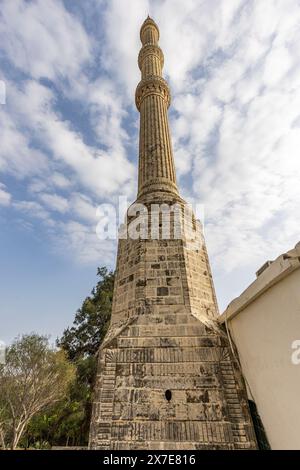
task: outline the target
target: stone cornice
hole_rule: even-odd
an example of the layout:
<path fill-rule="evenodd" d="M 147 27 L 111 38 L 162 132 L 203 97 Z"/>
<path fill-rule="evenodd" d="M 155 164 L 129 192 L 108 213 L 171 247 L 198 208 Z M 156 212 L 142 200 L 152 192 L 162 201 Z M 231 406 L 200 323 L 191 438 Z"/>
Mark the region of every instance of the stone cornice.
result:
<path fill-rule="evenodd" d="M 170 105 L 171 99 L 170 90 L 167 82 L 161 77 L 154 75 L 146 77 L 148 78 L 141 80 L 137 87 L 135 97 L 136 106 L 139 111 L 143 100 L 147 97 L 155 94 L 161 96 L 166 102 L 168 108 Z"/>
<path fill-rule="evenodd" d="M 164 191 L 171 192 L 177 195 L 178 195 L 178 190 L 176 184 L 169 180 L 169 179 L 162 177 L 158 178 L 153 178 L 150 180 L 140 188 L 138 195 L 138 197 L 140 197 L 145 194 L 151 192 Z"/>
<path fill-rule="evenodd" d="M 161 65 L 162 68 L 164 64 L 164 57 L 163 53 L 161 49 L 158 45 L 149 44 L 145 44 L 142 48 L 139 53 L 138 60 L 138 64 L 141 71 L 142 67 L 142 64 L 145 58 L 150 55 L 154 55 L 159 58 Z"/>

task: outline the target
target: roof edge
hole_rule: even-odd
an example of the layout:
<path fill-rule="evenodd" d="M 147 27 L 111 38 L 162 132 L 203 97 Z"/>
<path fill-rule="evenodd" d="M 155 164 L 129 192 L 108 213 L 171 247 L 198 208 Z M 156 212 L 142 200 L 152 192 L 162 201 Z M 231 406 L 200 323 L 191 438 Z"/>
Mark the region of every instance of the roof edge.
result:
<path fill-rule="evenodd" d="M 240 296 L 231 301 L 223 313 L 219 316 L 218 320 L 221 324 L 234 317 L 265 292 L 284 278 L 300 267 L 300 242 L 298 242 L 293 249 L 279 256 L 242 292 Z"/>

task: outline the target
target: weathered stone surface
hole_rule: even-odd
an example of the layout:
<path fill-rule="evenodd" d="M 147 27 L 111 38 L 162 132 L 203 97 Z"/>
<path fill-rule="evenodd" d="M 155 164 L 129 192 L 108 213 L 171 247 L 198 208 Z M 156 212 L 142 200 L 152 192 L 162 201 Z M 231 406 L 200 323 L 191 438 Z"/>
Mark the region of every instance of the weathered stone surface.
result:
<path fill-rule="evenodd" d="M 175 227 L 169 239 L 119 239 L 112 317 L 110 328 L 100 350 L 90 435 L 90 449 L 253 449 L 257 446 L 249 413 L 244 383 L 231 351 L 228 339 L 216 321 L 218 311 L 209 262 L 200 224 L 193 216 L 190 224 L 194 230 L 195 241 L 188 239 L 184 234 L 179 238 L 175 237 Z M 142 49 L 139 60 L 143 80 L 137 91 L 136 101 L 141 114 L 138 202 L 150 208 L 151 204 L 177 204 L 184 209 L 185 203 L 178 194 L 167 115 L 170 98 L 168 87 L 159 80 L 163 63 L 163 56 L 157 45 L 159 31 L 153 20 L 147 19 L 141 29 Z M 170 401 L 165 397 L 168 389 L 171 393 Z"/>

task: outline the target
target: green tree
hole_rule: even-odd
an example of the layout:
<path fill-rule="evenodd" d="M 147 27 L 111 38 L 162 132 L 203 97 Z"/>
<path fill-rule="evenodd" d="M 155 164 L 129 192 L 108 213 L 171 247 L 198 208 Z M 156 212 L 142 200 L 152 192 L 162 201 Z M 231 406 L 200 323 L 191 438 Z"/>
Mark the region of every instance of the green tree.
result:
<path fill-rule="evenodd" d="M 96 285 L 92 290 L 91 295 L 84 300 L 82 306 L 76 313 L 72 328 L 67 328 L 63 333 L 62 338 L 58 341 L 58 345 L 64 349 L 70 359 L 76 366 L 77 370 L 75 386 L 71 390 L 70 401 L 64 409 L 60 429 L 63 431 L 60 437 L 60 441 L 71 442 L 75 445 L 86 445 L 88 441 L 88 436 L 91 413 L 91 399 L 96 371 L 96 367 L 97 353 L 101 343 L 104 338 L 109 326 L 111 316 L 114 282 L 114 273 L 109 271 L 105 266 L 97 269 L 97 274 L 100 278 Z M 71 429 L 72 424 L 72 436 L 70 435 Z M 68 414 L 68 420 L 65 418 Z"/>
<path fill-rule="evenodd" d="M 46 447 L 55 445 L 60 446 L 82 446 L 87 445 L 91 410 L 91 398 L 96 371 L 96 358 L 99 347 L 108 329 L 111 314 L 114 280 L 114 274 L 103 267 L 98 269 L 97 274 L 100 278 L 90 295 L 84 300 L 80 309 L 76 312 L 74 321 L 72 326 L 64 331 L 61 339 L 57 340 L 57 346 L 63 350 L 76 369 L 76 375 L 75 380 L 71 386 L 67 395 L 64 399 L 34 416 L 31 420 L 20 443 L 24 447 Z"/>
<path fill-rule="evenodd" d="M 67 328 L 64 332 L 62 338 L 58 341 L 58 345 L 64 349 L 71 360 L 75 361 L 79 358 L 90 356 L 94 356 L 97 352 L 102 341 L 107 331 L 109 324 L 111 315 L 114 280 L 114 273 L 108 271 L 106 267 L 98 268 L 97 275 L 101 277 L 96 286 L 92 291 L 90 296 L 85 299 L 80 309 L 76 312 L 74 324 L 71 328 Z"/>
<path fill-rule="evenodd" d="M 47 337 L 31 334 L 16 339 L 6 352 L 6 363 L 0 366 L 0 412 L 1 440 L 3 446 L 15 449 L 31 419 L 43 410 L 64 399 L 75 377 L 75 367 L 68 361 L 65 351 L 50 348 Z"/>
<path fill-rule="evenodd" d="M 96 370 L 96 358 L 99 347 L 107 331 L 111 315 L 114 280 L 114 274 L 103 267 L 98 269 L 97 274 L 100 278 L 92 292 L 83 302 L 81 307 L 76 313 L 73 325 L 64 331 L 61 339 L 57 340 L 57 345 L 65 351 L 68 357 L 76 368 L 76 378 L 65 400 L 33 418 L 28 427 L 22 443 L 24 447 L 33 446 L 47 446 L 47 444 L 62 446 L 72 445 L 81 446 L 87 445 L 91 410 L 91 398 Z"/>

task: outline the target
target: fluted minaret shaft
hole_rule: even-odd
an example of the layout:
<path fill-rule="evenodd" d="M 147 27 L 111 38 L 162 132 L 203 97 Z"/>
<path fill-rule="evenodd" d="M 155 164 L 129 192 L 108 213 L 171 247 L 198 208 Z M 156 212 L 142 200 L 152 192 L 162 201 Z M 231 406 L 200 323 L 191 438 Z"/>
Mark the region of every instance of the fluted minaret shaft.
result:
<path fill-rule="evenodd" d="M 170 97 L 168 85 L 162 78 L 163 54 L 158 46 L 159 30 L 153 21 L 148 17 L 141 29 L 142 48 L 139 57 L 142 79 L 137 88 L 136 103 L 141 115 L 138 199 L 128 209 L 126 220 L 119 242 L 110 325 L 98 351 L 98 364 L 94 390 L 89 443 L 89 449 L 108 451 L 144 450 L 149 453 L 157 449 L 175 452 L 190 450 L 257 450 L 255 434 L 248 406 L 248 397 L 232 340 L 222 330 L 217 320 L 218 310 L 209 262 L 200 223 L 190 217 L 184 200 L 180 198 L 177 190 L 167 114 Z M 182 209 L 178 219 L 178 207 Z"/>
<path fill-rule="evenodd" d="M 140 114 L 139 168 L 138 183 L 138 197 L 150 192 L 163 191 L 167 191 L 178 194 L 170 133 L 168 119 L 168 108 L 170 104 L 170 91 L 167 83 L 162 77 L 162 69 L 164 61 L 164 57 L 162 51 L 158 45 L 159 35 L 159 30 L 156 24 L 152 19 L 148 17 L 141 27 L 140 36 L 143 46 L 140 51 L 138 61 L 142 79 L 137 87 L 136 94 L 136 104 Z"/>

